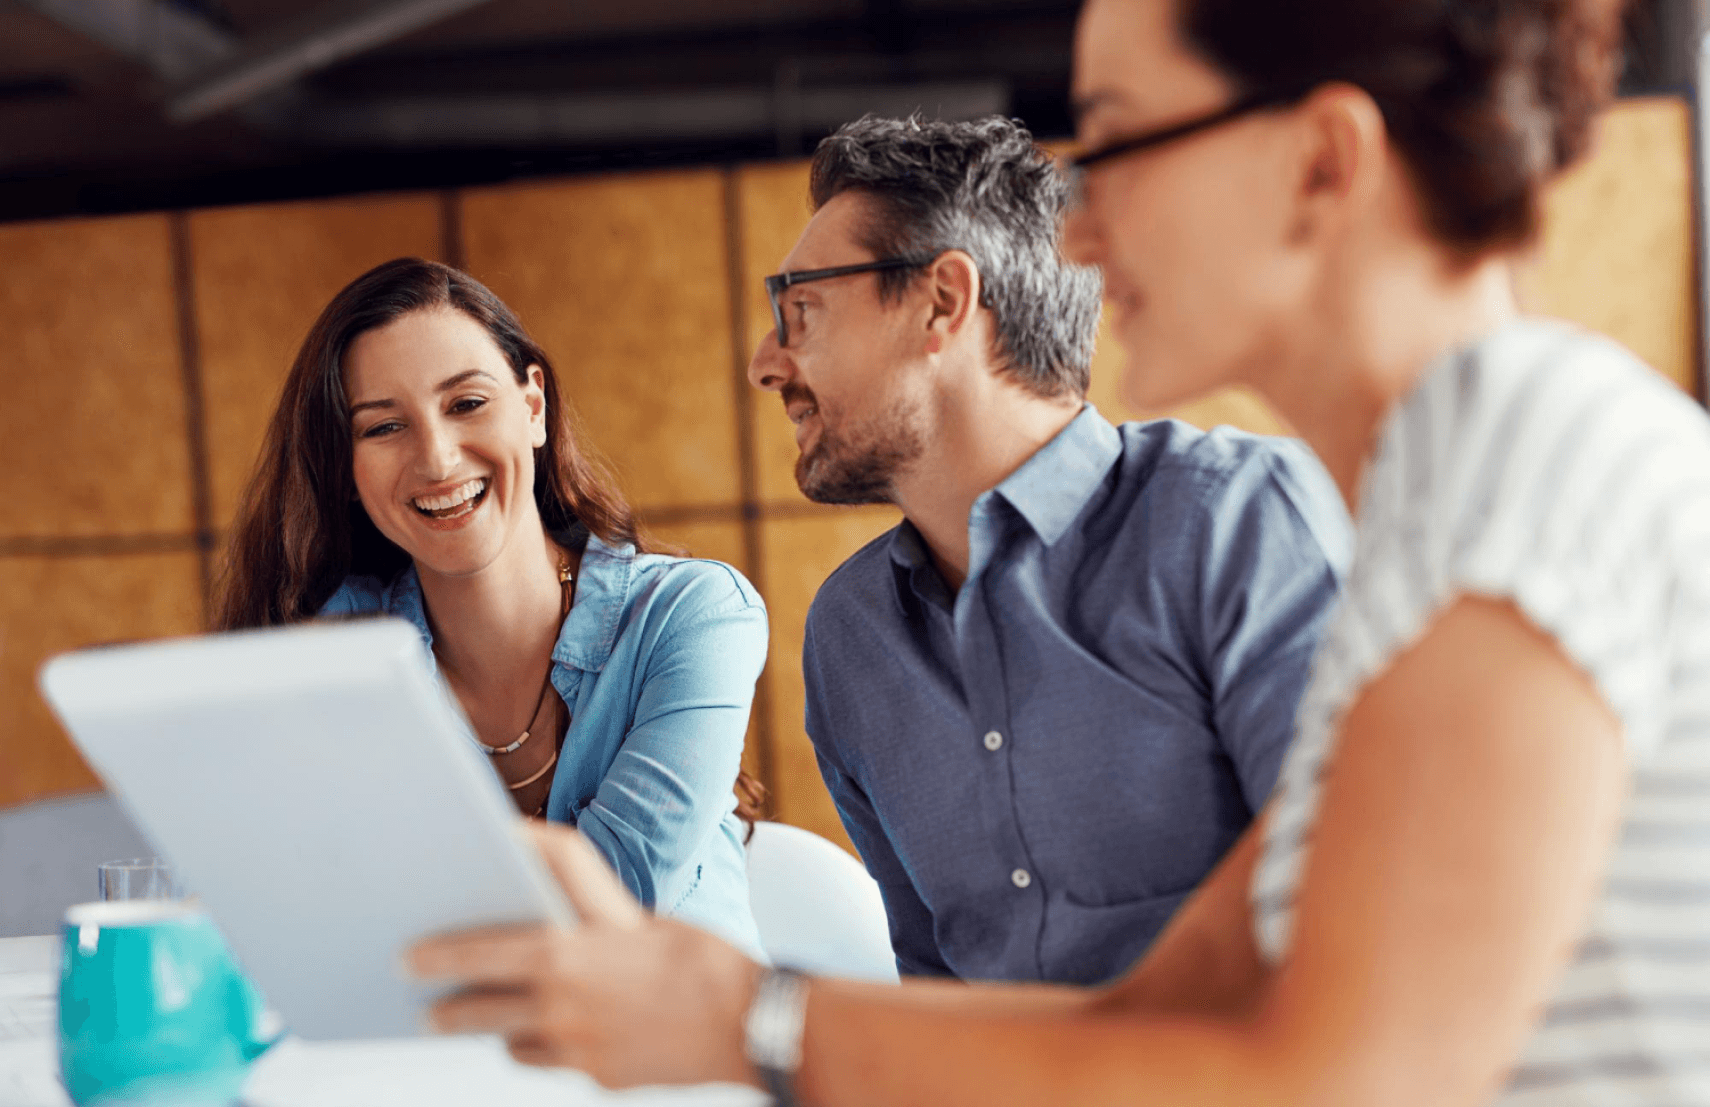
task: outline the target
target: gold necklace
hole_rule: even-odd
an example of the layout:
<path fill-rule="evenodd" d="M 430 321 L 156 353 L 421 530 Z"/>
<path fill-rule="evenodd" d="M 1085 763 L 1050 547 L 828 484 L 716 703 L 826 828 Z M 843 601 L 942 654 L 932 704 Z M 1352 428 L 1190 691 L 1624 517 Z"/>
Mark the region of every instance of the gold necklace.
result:
<path fill-rule="evenodd" d="M 529 728 L 523 730 L 517 739 L 505 746 L 490 746 L 471 733 L 471 737 L 475 744 L 488 754 L 495 757 L 512 753 L 519 749 L 529 740 L 535 721 L 539 716 L 551 686 L 552 662 L 549 655 L 547 670 L 533 711 L 528 722 Z M 572 601 L 574 580 L 567 555 L 561 555 L 559 574 L 561 591 L 560 626 L 568 615 Z M 544 768 L 524 781 L 517 784 L 507 785 L 512 790 L 517 790 L 539 779 L 556 760 L 557 752 Z"/>

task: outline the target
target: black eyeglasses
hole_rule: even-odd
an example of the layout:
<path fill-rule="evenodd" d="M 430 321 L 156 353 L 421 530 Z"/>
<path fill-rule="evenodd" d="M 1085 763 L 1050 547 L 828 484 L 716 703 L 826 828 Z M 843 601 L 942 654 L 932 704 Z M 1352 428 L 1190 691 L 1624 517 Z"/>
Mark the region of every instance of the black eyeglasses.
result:
<path fill-rule="evenodd" d="M 1300 93 L 1273 93 L 1245 95 L 1229 105 L 1192 119 L 1121 139 L 1068 158 L 1061 163 L 1069 184 L 1070 207 L 1078 207 L 1084 202 L 1086 170 L 1099 163 L 1160 146 L 1202 132 L 1251 113 L 1291 104 L 1300 98 Z"/>
<path fill-rule="evenodd" d="M 932 257 L 893 257 L 872 262 L 827 268 L 778 273 L 764 278 L 764 284 L 770 301 L 779 347 L 783 348 L 788 346 L 787 325 L 779 297 L 782 292 L 794 285 L 861 273 L 902 269 L 923 268 L 932 262 Z"/>

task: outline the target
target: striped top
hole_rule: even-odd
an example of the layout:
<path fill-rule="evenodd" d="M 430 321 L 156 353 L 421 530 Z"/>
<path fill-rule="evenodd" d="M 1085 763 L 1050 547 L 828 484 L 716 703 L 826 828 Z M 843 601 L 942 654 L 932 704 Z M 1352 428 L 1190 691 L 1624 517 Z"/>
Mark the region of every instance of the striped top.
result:
<path fill-rule="evenodd" d="M 1258 946 L 1272 963 L 1285 958 L 1291 937 L 1293 893 L 1302 872 L 1322 776 L 1341 716 L 1366 685 L 1462 592 L 1510 599 L 1587 672 L 1623 725 L 1633 780 L 1614 857 L 1583 938 L 1496 1102 L 1506 1107 L 1710 1104 L 1710 423 L 1700 408 L 1614 343 L 1558 323 L 1522 319 L 1435 364 L 1388 417 L 1362 483 L 1354 560 L 1297 713 L 1296 738 L 1280 777 L 1251 891 Z"/>

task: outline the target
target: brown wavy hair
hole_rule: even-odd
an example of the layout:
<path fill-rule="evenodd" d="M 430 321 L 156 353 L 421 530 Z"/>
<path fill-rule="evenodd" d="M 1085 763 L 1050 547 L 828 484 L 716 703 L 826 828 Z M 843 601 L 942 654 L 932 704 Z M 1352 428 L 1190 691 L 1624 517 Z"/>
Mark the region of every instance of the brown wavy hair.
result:
<path fill-rule="evenodd" d="M 1342 81 L 1362 87 L 1376 102 L 1418 188 L 1429 229 L 1442 241 L 1467 256 L 1526 243 L 1538 229 L 1542 191 L 1549 180 L 1587 152 L 1595 114 L 1612 98 L 1620 67 L 1624 0 L 1308 0 L 1299 4 L 1269 0 L 1178 0 L 1178 22 L 1185 42 L 1246 92 L 1302 94 L 1325 82 Z"/>
<path fill-rule="evenodd" d="M 375 267 L 343 288 L 320 314 L 295 358 L 230 537 L 214 605 L 214 628 L 225 631 L 299 622 L 314 617 L 348 575 L 364 575 L 390 581 L 410 563 L 408 555 L 378 531 L 355 496 L 349 411 L 342 377 L 344 355 L 355 338 L 416 311 L 451 308 L 481 324 L 508 361 L 519 383 L 526 383 L 530 366 L 541 368 L 548 416 L 545 443 L 535 451 L 534 497 L 545 529 L 561 541 L 576 542 L 584 530 L 612 546 L 630 542 L 639 553 L 650 551 L 631 510 L 603 464 L 581 451 L 577 424 L 546 352 L 529 336 L 517 316 L 485 286 L 454 267 L 416 258 L 399 258 Z M 765 817 L 766 788 L 743 771 L 737 778 L 738 814 L 751 824 Z"/>
<path fill-rule="evenodd" d="M 643 553 L 634 515 L 604 467 L 580 450 L 573 412 L 565 402 L 550 360 L 510 309 L 482 284 L 456 268 L 416 258 L 399 258 L 376 267 L 351 282 L 323 309 L 295 358 L 228 543 L 227 555 L 215 602 L 215 629 L 228 630 L 285 624 L 313 618 L 348 575 L 393 579 L 410 563 L 407 554 L 379 532 L 356 497 L 352 466 L 352 440 L 343 371 L 345 353 L 356 338 L 413 312 L 444 308 L 458 310 L 483 326 L 523 384 L 532 365 L 541 368 L 548 416 L 545 443 L 535 451 L 534 497 L 548 533 L 569 536 L 583 528 L 610 544 L 632 543 Z"/>

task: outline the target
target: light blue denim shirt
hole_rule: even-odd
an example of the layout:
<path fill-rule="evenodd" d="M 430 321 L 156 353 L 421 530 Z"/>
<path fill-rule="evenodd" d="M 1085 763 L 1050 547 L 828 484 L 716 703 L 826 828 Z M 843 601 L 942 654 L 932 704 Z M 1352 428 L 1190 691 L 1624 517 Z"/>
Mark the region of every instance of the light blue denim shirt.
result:
<path fill-rule="evenodd" d="M 760 944 L 749 903 L 742 822 L 734 813 L 733 783 L 737 774 L 756 680 L 766 660 L 769 628 L 762 599 L 740 572 L 720 562 L 636 554 L 629 544 L 614 548 L 590 536 L 577 577 L 573 605 L 554 648 L 551 680 L 572 716 L 553 781 L 545 817 L 575 827 L 598 848 L 629 889 L 645 906 L 705 928 L 758 955 Z M 370 577 L 349 577 L 323 608 L 322 615 L 386 613 L 413 622 L 431 648 L 432 636 L 417 575 L 411 566 L 389 584 Z"/>

